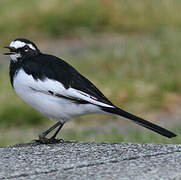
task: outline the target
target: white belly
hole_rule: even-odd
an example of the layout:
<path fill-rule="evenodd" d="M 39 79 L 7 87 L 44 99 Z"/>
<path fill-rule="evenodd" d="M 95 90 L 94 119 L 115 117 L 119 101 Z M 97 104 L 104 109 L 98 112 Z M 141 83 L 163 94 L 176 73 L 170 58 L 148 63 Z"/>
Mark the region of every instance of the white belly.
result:
<path fill-rule="evenodd" d="M 36 83 L 36 87 L 37 85 L 37 81 L 35 81 L 31 75 L 27 75 L 23 70 L 20 70 L 15 78 L 13 83 L 16 93 L 27 103 L 46 116 L 47 116 L 52 119 L 63 120 L 65 121 L 70 119 L 73 117 L 79 116 L 84 114 L 101 112 L 100 108 L 98 106 L 90 104 L 76 104 L 66 99 L 57 97 L 50 94 L 46 94 L 38 91 L 33 90 L 31 87 Z"/>

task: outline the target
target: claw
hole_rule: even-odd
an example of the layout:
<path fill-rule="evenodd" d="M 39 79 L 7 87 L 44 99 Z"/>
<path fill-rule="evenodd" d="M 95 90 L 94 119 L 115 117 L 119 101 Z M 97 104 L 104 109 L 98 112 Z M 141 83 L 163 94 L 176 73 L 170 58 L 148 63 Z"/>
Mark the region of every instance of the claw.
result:
<path fill-rule="evenodd" d="M 51 144 L 62 143 L 65 141 L 63 139 L 59 139 L 51 138 L 49 139 L 42 135 L 39 135 L 39 139 L 35 140 L 32 141 L 37 142 L 41 144 Z"/>

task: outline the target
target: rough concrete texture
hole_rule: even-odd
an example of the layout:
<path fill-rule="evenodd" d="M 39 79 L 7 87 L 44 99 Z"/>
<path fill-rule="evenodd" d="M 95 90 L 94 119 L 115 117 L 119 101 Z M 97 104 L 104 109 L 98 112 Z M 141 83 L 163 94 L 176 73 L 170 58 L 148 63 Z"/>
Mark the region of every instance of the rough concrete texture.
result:
<path fill-rule="evenodd" d="M 40 179 L 44 180 L 67 179 L 108 179 L 139 179 L 137 180 L 146 179 L 181 179 L 181 145 L 165 145 L 143 144 L 120 143 L 118 144 L 86 142 L 85 143 L 73 142 L 65 142 L 65 143 L 45 145 L 40 145 L 36 143 L 31 143 L 0 148 L 0 179 L 15 179 L 20 180 L 27 179 L 29 180 L 34 179 L 38 180 Z"/>

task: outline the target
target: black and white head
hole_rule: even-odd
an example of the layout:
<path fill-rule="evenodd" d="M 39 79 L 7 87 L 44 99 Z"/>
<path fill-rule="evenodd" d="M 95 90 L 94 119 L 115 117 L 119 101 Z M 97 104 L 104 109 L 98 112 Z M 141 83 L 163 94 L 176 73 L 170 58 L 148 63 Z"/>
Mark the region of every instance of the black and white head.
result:
<path fill-rule="evenodd" d="M 32 42 L 26 39 L 21 38 L 17 39 L 16 39 L 10 43 L 10 45 L 3 48 L 7 48 L 11 51 L 3 54 L 5 55 L 9 55 L 11 59 L 11 60 L 15 62 L 15 61 L 22 60 L 22 59 L 37 55 L 39 52 L 40 54 L 40 52 L 36 45 Z"/>

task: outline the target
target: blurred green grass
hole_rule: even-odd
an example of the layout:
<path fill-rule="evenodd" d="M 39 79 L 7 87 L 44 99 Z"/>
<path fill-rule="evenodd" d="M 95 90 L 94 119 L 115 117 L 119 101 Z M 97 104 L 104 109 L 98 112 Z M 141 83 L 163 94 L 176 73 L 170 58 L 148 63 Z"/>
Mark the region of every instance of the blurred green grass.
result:
<path fill-rule="evenodd" d="M 144 130 L 135 126 L 133 124 L 125 130 L 124 129 L 124 123 L 122 128 L 116 127 L 106 126 L 106 130 L 101 128 L 101 124 L 99 123 L 95 126 L 91 127 L 88 125 L 82 126 L 82 124 L 78 123 L 73 123 L 74 125 L 67 123 L 60 133 L 59 132 L 58 138 L 63 139 L 66 141 L 90 141 L 103 142 L 118 143 L 122 142 L 139 143 L 144 143 L 167 144 L 180 144 L 180 137 L 178 136 L 172 139 L 166 138 L 152 132 L 148 130 Z M 50 126 L 50 122 L 46 125 L 42 125 L 31 127 L 24 126 L 8 128 L 8 130 L 4 128 L 0 128 L 0 144 L 1 146 L 21 143 L 34 142 L 32 141 L 38 139 L 38 135 Z M 181 132 L 181 127 L 179 126 L 178 126 L 174 128 L 174 132 L 179 135 Z"/>
<path fill-rule="evenodd" d="M 71 0 L 67 1 L 59 0 L 52 0 L 51 2 L 42 0 L 37 1 L 37 0 L 26 1 L 22 0 L 15 1 L 11 0 L 0 0 L 0 29 L 1 35 L 0 43 L 7 41 L 7 39 L 11 40 L 20 36 L 37 39 L 48 37 L 51 38 L 56 38 L 62 36 L 73 37 L 84 34 L 89 34 L 106 32 L 129 33 L 138 33 L 158 31 L 163 28 L 180 28 L 181 16 L 180 12 L 181 2 L 178 0 L 151 0 L 153 1 L 137 0 L 135 3 L 131 0 L 116 0 L 112 1 L 108 0 Z"/>
<path fill-rule="evenodd" d="M 180 107 L 181 91 L 181 73 L 180 69 L 181 65 L 181 38 L 180 34 L 181 24 L 181 14 L 179 13 L 181 6 L 181 1 L 177 0 L 155 0 L 149 1 L 139 0 L 133 3 L 133 0 L 117 0 L 113 1 L 107 0 L 96 0 L 88 1 L 78 0 L 62 1 L 54 0 L 50 2 L 39 0 L 26 1 L 20 0 L 16 2 L 9 0 L 2 0 L 0 3 L 0 32 L 1 34 L 0 45 L 4 46 L 17 37 L 26 37 L 39 42 L 43 41 L 47 44 L 58 39 L 87 39 L 87 41 L 94 42 L 91 46 L 86 47 L 86 51 L 76 54 L 69 51 L 65 54 L 59 54 L 59 47 L 53 46 L 53 54 L 62 57 L 76 68 L 96 85 L 115 104 L 127 110 L 142 116 L 159 110 L 172 111 Z M 13 133 L 14 128 L 23 128 L 26 132 L 30 128 L 30 137 L 33 133 L 32 127 L 40 127 L 44 125 L 49 124 L 49 120 L 38 113 L 19 99 L 10 86 L 7 67 L 0 63 L 0 124 L 1 128 L 0 139 L 0 144 L 7 144 L 15 142 L 24 142 L 28 139 L 19 135 L 12 140 L 9 136 L 16 137 Z M 148 142 L 161 143 L 179 143 L 180 139 L 179 137 L 172 140 L 166 140 L 158 135 L 154 135 L 145 131 L 133 131 L 131 125 L 129 133 L 123 134 L 116 129 L 109 132 L 95 133 L 93 129 L 79 132 L 75 130 L 65 130 L 62 134 L 65 139 L 70 140 L 90 140 L 116 142 L 124 141 L 129 142 L 140 142 L 144 143 Z M 77 125 L 101 122 L 105 123 L 110 120 L 110 116 L 96 115 L 81 117 L 76 119 Z M 179 134 L 181 134 L 181 127 L 177 125 L 171 127 Z M 4 127 L 8 131 L 13 130 L 9 135 L 3 131 Z M 115 38 L 109 43 L 106 39 L 111 39 L 111 35 Z M 116 117 L 111 117 L 113 121 L 119 119 Z M 101 38 L 102 44 L 97 43 Z"/>

